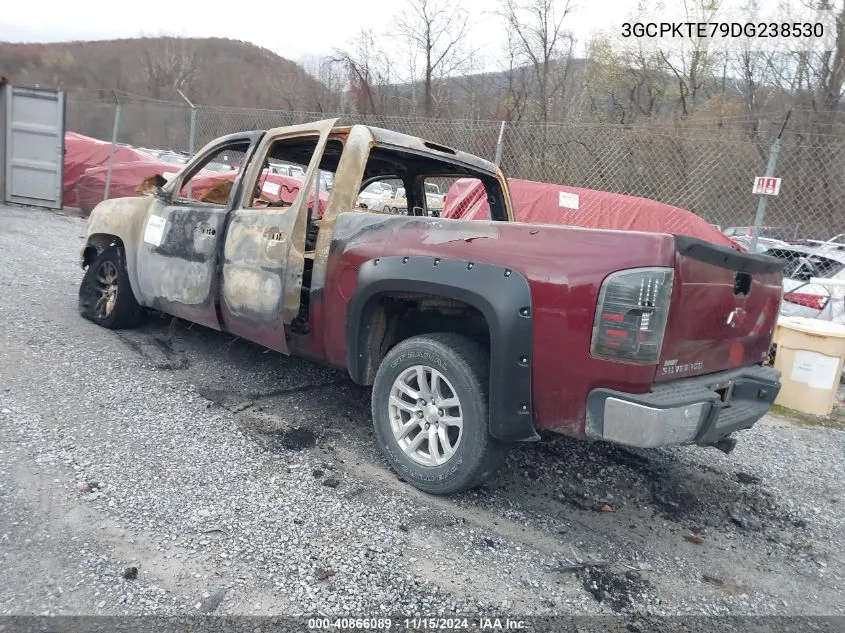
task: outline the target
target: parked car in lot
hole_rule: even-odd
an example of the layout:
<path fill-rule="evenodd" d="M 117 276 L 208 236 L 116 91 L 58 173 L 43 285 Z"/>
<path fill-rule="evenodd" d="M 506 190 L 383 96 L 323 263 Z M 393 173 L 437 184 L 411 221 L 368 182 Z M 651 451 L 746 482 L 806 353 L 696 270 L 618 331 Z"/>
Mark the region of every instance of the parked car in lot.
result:
<path fill-rule="evenodd" d="M 441 193 L 440 188 L 436 183 L 427 182 L 425 185 L 425 192 L 427 197 L 432 200 L 436 200 L 442 205 L 445 194 Z"/>
<path fill-rule="evenodd" d="M 781 248 L 788 247 L 789 244 L 780 240 L 769 238 L 759 237 L 754 252 L 759 253 L 764 253 L 773 248 Z M 749 236 L 739 236 L 730 238 L 736 243 L 741 246 L 746 250 L 751 250 L 751 246 L 752 238 Z"/>
<path fill-rule="evenodd" d="M 390 185 L 380 182 L 375 182 L 370 184 L 361 191 L 357 199 L 358 207 L 364 209 L 381 209 L 385 201 L 394 198 L 395 194 L 393 189 Z"/>
<path fill-rule="evenodd" d="M 207 170 L 217 172 L 229 172 L 237 170 L 237 166 L 231 165 L 225 162 L 213 161 L 203 167 Z"/>
<path fill-rule="evenodd" d="M 186 155 L 175 152 L 164 151 L 158 154 L 158 159 L 168 163 L 179 164 L 186 164 L 190 157 Z"/>
<path fill-rule="evenodd" d="M 109 329 L 134 327 L 149 308 L 238 336 L 282 353 L 301 356 L 345 369 L 354 382 L 372 387 L 372 413 L 376 442 L 395 471 L 422 490 L 439 495 L 475 487 L 499 469 L 510 443 L 537 441 L 541 428 L 585 439 L 645 448 L 686 443 L 732 450 L 735 432 L 752 426 L 769 408 L 780 388 L 780 372 L 762 364 L 768 355 L 781 296 L 783 260 L 743 252 L 687 236 L 517 223 L 506 178 L 497 166 L 478 157 L 395 132 L 367 126 L 336 127 L 336 119 L 297 126 L 232 134 L 208 143 L 185 168 L 152 195 L 103 201 L 91 213 L 80 261 L 85 273 L 78 292 L 82 316 Z M 483 184 L 488 213 L 473 220 L 430 217 L 426 179 L 474 178 Z M 260 198 L 262 167 L 268 159 L 303 164 L 306 176 L 293 202 L 270 203 Z M 233 184 L 218 204 L 205 194 L 191 197 L 193 177 L 223 152 L 244 157 Z M 359 195 L 377 183 L 395 181 L 400 173 L 409 209 L 422 208 L 422 216 L 388 215 L 358 208 Z M 334 183 L 324 211 L 316 213 L 307 202 L 319 170 L 333 172 Z"/>
<path fill-rule="evenodd" d="M 379 205 L 383 213 L 408 213 L 407 200 L 404 187 L 397 187 L 393 195 L 387 198 L 381 199 L 373 203 Z M 425 214 L 434 217 L 440 217 L 444 204 L 445 195 L 439 194 L 433 194 L 428 186 L 425 187 L 426 207 L 424 211 L 419 207 L 420 214 Z"/>
<path fill-rule="evenodd" d="M 760 228 L 759 237 L 764 238 L 787 242 L 786 232 L 782 229 L 775 227 L 764 226 Z M 744 226 L 740 227 L 729 227 L 723 230 L 724 234 L 730 237 L 746 237 L 750 239 L 752 237 L 754 228 L 753 226 Z"/>
<path fill-rule="evenodd" d="M 834 241 L 813 246 L 799 245 L 778 246 L 767 250 L 766 254 L 785 261 L 783 285 L 783 301 L 780 313 L 785 316 L 799 316 L 829 320 L 845 324 L 845 300 L 840 286 L 828 286 L 811 282 L 812 278 L 845 281 L 845 245 Z"/>
<path fill-rule="evenodd" d="M 301 166 L 295 165 L 276 163 L 271 162 L 268 168 L 271 173 L 292 177 L 301 180 L 304 178 L 304 171 Z"/>

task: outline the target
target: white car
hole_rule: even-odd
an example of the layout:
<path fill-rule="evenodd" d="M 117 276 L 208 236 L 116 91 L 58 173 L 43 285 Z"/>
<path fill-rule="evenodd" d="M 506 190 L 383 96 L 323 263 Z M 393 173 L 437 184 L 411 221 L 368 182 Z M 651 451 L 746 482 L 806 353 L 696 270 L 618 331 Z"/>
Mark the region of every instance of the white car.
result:
<path fill-rule="evenodd" d="M 359 208 L 372 209 L 381 209 L 384 202 L 394 197 L 394 191 L 392 187 L 386 183 L 382 182 L 375 182 L 370 184 L 360 192 L 357 200 Z"/>
<path fill-rule="evenodd" d="M 845 286 L 816 284 L 809 282 L 813 278 L 845 282 L 845 245 L 831 242 L 818 246 L 790 245 L 768 249 L 765 254 L 786 260 L 786 265 L 783 271 L 783 299 L 780 314 L 784 316 L 799 316 L 820 319 L 845 324 Z"/>
<path fill-rule="evenodd" d="M 755 252 L 760 253 L 764 253 L 769 250 L 776 248 L 789 248 L 789 243 L 774 239 L 759 237 L 756 245 Z M 751 242 L 752 238 L 747 236 L 741 236 L 739 237 L 731 237 L 732 241 L 741 246 L 747 251 L 751 251 Z"/>
<path fill-rule="evenodd" d="M 303 181 L 305 173 L 301 166 L 278 163 L 269 163 L 269 169 L 271 173 L 295 178 Z"/>
<path fill-rule="evenodd" d="M 442 207 L 446 196 L 440 192 L 438 185 L 434 183 L 426 182 L 425 185 L 425 190 L 427 203 L 430 207 L 431 205 Z"/>

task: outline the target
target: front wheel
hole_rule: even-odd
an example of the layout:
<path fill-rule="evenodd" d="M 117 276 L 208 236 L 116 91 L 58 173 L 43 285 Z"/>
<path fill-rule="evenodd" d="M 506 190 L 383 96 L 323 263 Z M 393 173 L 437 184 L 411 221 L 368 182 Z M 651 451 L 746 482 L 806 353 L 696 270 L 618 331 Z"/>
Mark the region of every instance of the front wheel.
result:
<path fill-rule="evenodd" d="M 434 494 L 447 494 L 466 490 L 481 484 L 497 471 L 505 458 L 507 445 L 492 438 L 488 431 L 488 400 L 489 354 L 483 346 L 463 336 L 451 333 L 436 333 L 407 338 L 389 351 L 380 366 L 373 385 L 372 410 L 376 438 L 383 453 L 397 473 L 423 491 Z"/>
<path fill-rule="evenodd" d="M 87 269 L 80 286 L 78 306 L 82 316 L 104 327 L 111 329 L 133 328 L 139 325 L 143 317 L 143 310 L 136 300 L 130 284 L 125 261 L 125 253 L 120 246 L 110 246 L 97 255 Z"/>

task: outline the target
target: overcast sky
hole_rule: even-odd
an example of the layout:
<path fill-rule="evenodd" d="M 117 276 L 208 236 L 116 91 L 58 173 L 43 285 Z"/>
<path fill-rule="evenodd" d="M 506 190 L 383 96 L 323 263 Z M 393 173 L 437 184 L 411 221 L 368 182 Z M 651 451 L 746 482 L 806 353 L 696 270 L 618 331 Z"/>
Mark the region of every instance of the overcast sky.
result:
<path fill-rule="evenodd" d="M 403 6 L 401 1 L 371 0 L 225 0 L 219 3 L 176 2 L 172 0 L 145 0 L 133 4 L 104 0 L 40 0 L 34 5 L 22 1 L 7 0 L 0 15 L 0 41 L 39 42 L 130 37 L 145 35 L 174 35 L 188 37 L 225 37 L 249 41 L 296 61 L 306 55 L 328 53 L 335 48 L 343 48 L 359 29 L 370 28 L 377 32 L 395 32 L 396 16 Z M 565 24 L 581 44 L 577 53 L 583 52 L 583 45 L 593 33 L 602 30 L 618 35 L 624 22 L 636 13 L 639 0 L 571 0 L 572 12 Z M 484 13 L 494 7 L 496 0 L 454 0 L 471 13 L 473 22 L 472 41 L 484 58 L 495 60 L 501 52 L 501 34 L 498 22 Z M 758 0 L 764 12 L 777 19 L 786 21 L 791 18 L 778 9 L 781 0 Z M 748 0 L 723 0 L 718 19 L 731 20 L 736 9 Z M 682 0 L 665 0 L 665 6 L 654 10 L 664 20 L 670 17 L 673 9 L 681 12 Z M 655 8 L 659 0 L 649 0 L 647 4 Z"/>

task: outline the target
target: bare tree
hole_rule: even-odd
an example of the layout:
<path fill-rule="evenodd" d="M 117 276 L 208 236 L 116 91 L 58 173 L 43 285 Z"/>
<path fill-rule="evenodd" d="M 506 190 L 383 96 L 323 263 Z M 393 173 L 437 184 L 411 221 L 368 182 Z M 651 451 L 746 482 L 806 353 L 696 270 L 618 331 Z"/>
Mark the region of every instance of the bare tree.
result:
<path fill-rule="evenodd" d="M 507 30 L 507 66 L 506 70 L 507 84 L 507 90 L 504 105 L 506 120 L 516 123 L 520 122 L 524 117 L 529 96 L 529 70 L 521 63 L 520 46 L 517 42 L 517 36 L 513 28 L 509 26 Z"/>
<path fill-rule="evenodd" d="M 596 37 L 589 43 L 583 82 L 579 82 L 582 103 L 586 103 L 592 115 L 603 121 L 608 114 L 609 105 L 612 120 L 624 124 L 631 124 L 642 118 L 650 119 L 658 115 L 660 104 L 666 91 L 668 80 L 657 53 L 645 49 L 640 42 L 632 43 L 612 40 L 606 37 Z"/>
<path fill-rule="evenodd" d="M 748 46 L 731 54 L 728 61 L 734 81 L 734 87 L 741 96 L 743 113 L 747 123 L 747 130 L 750 137 L 755 139 L 759 137 L 764 109 L 769 99 L 773 96 L 774 88 L 772 80 L 771 68 L 778 66 L 776 54 L 750 50 Z"/>
<path fill-rule="evenodd" d="M 665 65 L 674 76 L 678 87 L 678 97 L 682 117 L 687 117 L 695 107 L 701 90 L 712 77 L 713 66 L 716 61 L 716 56 L 710 47 L 709 38 L 690 37 L 681 40 L 680 45 L 669 51 L 662 49 L 658 52 Z M 683 0 L 686 22 L 715 22 L 722 0 Z"/>
<path fill-rule="evenodd" d="M 797 50 L 786 60 L 782 60 L 779 77 L 787 80 L 794 105 L 802 109 L 801 115 L 796 122 L 790 121 L 790 127 L 803 142 L 810 142 L 816 147 L 803 163 L 804 173 L 799 169 L 795 175 L 796 188 L 810 199 L 817 199 L 815 209 L 824 219 L 819 226 L 833 227 L 841 226 L 842 211 L 834 193 L 841 189 L 842 169 L 834 158 L 841 154 L 843 89 L 845 85 L 845 7 L 833 0 L 806 0 L 803 7 L 819 14 L 826 13 L 826 32 L 832 32 L 832 40 L 826 43 L 823 50 Z"/>
<path fill-rule="evenodd" d="M 571 9 L 569 0 L 527 0 L 523 3 L 516 0 L 502 0 L 501 14 L 505 21 L 508 30 L 512 35 L 517 60 L 531 66 L 539 107 L 539 117 L 544 123 L 549 120 L 552 100 L 559 97 L 564 88 L 568 74 L 569 62 L 574 41 L 571 35 L 563 30 L 563 24 Z"/>
<path fill-rule="evenodd" d="M 143 74 L 147 84 L 149 96 L 157 99 L 166 98 L 173 98 L 176 90 L 184 90 L 195 77 L 200 59 L 198 50 L 191 40 L 172 37 L 145 39 L 142 57 Z"/>
<path fill-rule="evenodd" d="M 651 117 L 657 113 L 659 103 L 666 93 L 666 80 L 660 68 L 656 54 L 647 52 L 639 46 L 635 53 L 629 56 L 627 66 L 631 79 L 629 87 L 629 97 L 631 102 L 640 114 Z"/>
<path fill-rule="evenodd" d="M 319 81 L 323 89 L 316 97 L 314 104 L 317 112 L 339 112 L 341 107 L 341 99 L 347 82 L 346 77 L 346 68 L 342 61 L 335 57 L 312 54 L 306 54 L 301 57 L 297 64 L 312 77 Z"/>
<path fill-rule="evenodd" d="M 448 0 L 407 0 L 406 12 L 399 21 L 399 32 L 412 43 L 416 49 L 415 53 L 422 58 L 423 106 L 425 116 L 433 116 L 434 84 L 439 79 L 453 75 L 466 62 L 466 53 L 463 49 L 468 31 L 469 14 L 456 3 Z"/>
<path fill-rule="evenodd" d="M 790 130 L 799 131 L 803 129 L 814 134 L 829 134 L 833 132 L 832 127 L 841 115 L 843 92 L 845 85 L 845 7 L 833 0 L 805 0 L 797 5 L 788 3 L 783 9 L 800 16 L 802 8 L 815 14 L 815 20 L 825 19 L 825 33 L 831 34 L 831 39 L 816 48 L 808 48 L 803 45 L 758 56 L 758 64 L 762 69 L 771 90 L 777 90 L 788 104 L 800 110 L 803 116 L 794 116 L 790 122 Z"/>
<path fill-rule="evenodd" d="M 386 91 L 390 86 L 392 75 L 392 64 L 389 57 L 378 44 L 378 37 L 370 30 L 363 30 L 358 35 L 351 49 L 344 51 L 337 51 L 332 61 L 343 65 L 347 70 L 349 90 L 352 106 L 357 112 L 365 114 L 370 113 L 374 114 L 381 113 L 387 105 L 388 97 Z"/>
<path fill-rule="evenodd" d="M 813 75 L 812 103 L 815 110 L 824 114 L 818 121 L 822 126 L 829 127 L 834 121 L 843 96 L 843 86 L 845 82 L 845 6 L 841 6 L 833 15 L 834 40 L 831 47 L 810 57 L 812 62 L 808 64 Z M 834 12 L 836 4 L 833 0 L 820 0 L 815 4 L 818 11 L 825 11 Z M 829 128 L 824 131 L 829 132 Z"/>

